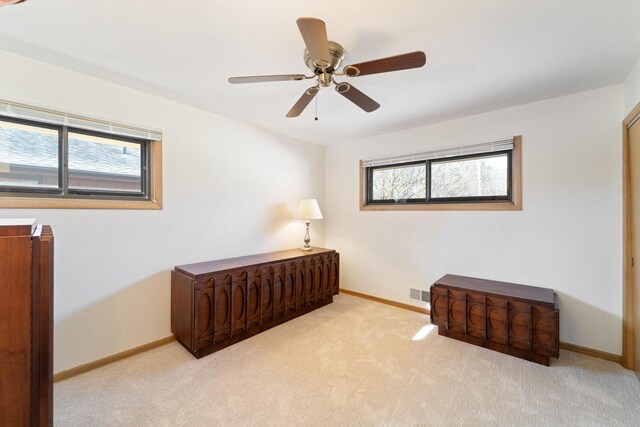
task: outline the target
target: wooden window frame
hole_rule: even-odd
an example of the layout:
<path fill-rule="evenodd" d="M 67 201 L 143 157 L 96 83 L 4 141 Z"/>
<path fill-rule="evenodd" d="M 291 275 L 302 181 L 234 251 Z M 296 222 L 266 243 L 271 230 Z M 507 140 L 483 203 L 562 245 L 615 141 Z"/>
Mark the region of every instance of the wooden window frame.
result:
<path fill-rule="evenodd" d="M 129 197 L 125 195 L 111 194 L 97 192 L 93 194 L 86 194 L 81 190 L 71 192 L 65 195 L 55 194 L 45 191 L 41 193 L 36 191 L 26 191 L 21 193 L 18 189 L 8 192 L 0 192 L 0 209 L 119 209 L 142 210 L 162 210 L 162 142 L 158 140 L 148 140 L 144 146 L 146 151 L 145 156 L 146 176 L 146 193 L 144 198 Z M 47 128 L 60 129 L 65 136 L 69 132 L 74 132 L 108 138 L 113 136 L 106 133 L 88 131 L 62 126 L 51 125 L 30 120 L 14 119 L 6 118 L 6 120 Z M 62 137 L 63 141 L 59 141 L 59 146 L 61 163 L 66 165 L 66 152 L 62 147 L 68 143 Z M 114 135 L 113 138 L 120 139 L 119 135 Z M 63 175 L 59 169 L 59 177 Z"/>
<path fill-rule="evenodd" d="M 431 201 L 433 202 L 387 203 L 381 203 L 379 202 L 367 203 L 368 196 L 367 179 L 366 175 L 369 168 L 364 168 L 362 159 L 359 163 L 360 188 L 359 195 L 359 205 L 360 211 L 406 211 L 429 210 L 448 210 L 471 211 L 478 210 L 493 211 L 522 210 L 522 136 L 515 136 L 513 140 L 513 150 L 511 150 L 511 163 L 510 161 L 511 175 L 510 188 L 511 196 L 510 200 L 471 200 L 463 202 Z M 429 167 L 426 172 L 429 173 Z"/>

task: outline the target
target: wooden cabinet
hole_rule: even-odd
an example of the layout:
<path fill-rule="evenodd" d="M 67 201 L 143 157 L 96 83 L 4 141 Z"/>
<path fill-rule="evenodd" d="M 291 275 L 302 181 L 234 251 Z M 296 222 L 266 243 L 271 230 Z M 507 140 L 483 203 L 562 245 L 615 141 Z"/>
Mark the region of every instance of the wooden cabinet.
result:
<path fill-rule="evenodd" d="M 557 295 L 550 289 L 446 274 L 431 287 L 431 322 L 438 326 L 439 334 L 498 351 L 548 366 L 550 357 L 559 358 L 559 311 L 557 305 Z"/>
<path fill-rule="evenodd" d="M 53 236 L 50 226 L 37 226 L 35 219 L 23 220 L 0 220 L 0 426 L 52 426 L 53 342 Z"/>
<path fill-rule="evenodd" d="M 339 254 L 332 250 L 315 247 L 311 253 L 296 249 L 209 262 L 178 266 L 172 271 L 171 294 L 171 324 L 172 332 L 186 349 L 199 358 L 332 302 L 339 289 Z"/>

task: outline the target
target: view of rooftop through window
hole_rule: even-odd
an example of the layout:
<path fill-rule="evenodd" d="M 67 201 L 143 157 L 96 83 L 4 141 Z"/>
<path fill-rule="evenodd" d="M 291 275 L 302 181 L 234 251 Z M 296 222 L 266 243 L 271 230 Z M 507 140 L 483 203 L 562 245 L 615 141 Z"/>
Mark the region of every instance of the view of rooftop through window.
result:
<path fill-rule="evenodd" d="M 14 187 L 51 188 L 58 188 L 59 184 L 58 166 L 59 162 L 59 143 L 58 130 L 0 121 L 0 186 Z"/>
<path fill-rule="evenodd" d="M 121 193 L 141 193 L 143 189 L 143 142 L 125 141 L 115 137 L 90 135 L 83 132 L 76 132 L 69 130 L 68 135 L 68 167 L 66 171 L 68 178 L 68 187 L 70 191 L 103 191 Z M 0 189 L 19 192 L 38 190 L 61 192 L 63 186 L 60 180 L 60 149 L 62 127 L 50 126 L 39 126 L 5 120 L 0 120 Z"/>
<path fill-rule="evenodd" d="M 69 189 L 75 189 L 114 190 L 132 192 L 141 192 L 141 148 L 140 144 L 70 132 L 68 147 L 69 181 Z"/>

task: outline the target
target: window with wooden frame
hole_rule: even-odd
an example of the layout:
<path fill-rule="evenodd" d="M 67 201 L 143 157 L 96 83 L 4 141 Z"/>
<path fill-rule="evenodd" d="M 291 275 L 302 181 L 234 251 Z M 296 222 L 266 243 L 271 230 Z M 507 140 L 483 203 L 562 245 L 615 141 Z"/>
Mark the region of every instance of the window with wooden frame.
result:
<path fill-rule="evenodd" d="M 4 101 L 0 101 L 0 208 L 81 208 L 114 209 L 162 209 L 161 132 L 128 126 Z"/>
<path fill-rule="evenodd" d="M 521 170 L 521 135 L 508 139 L 487 143 L 384 158 L 366 160 L 360 161 L 360 210 L 520 210 L 522 205 Z"/>

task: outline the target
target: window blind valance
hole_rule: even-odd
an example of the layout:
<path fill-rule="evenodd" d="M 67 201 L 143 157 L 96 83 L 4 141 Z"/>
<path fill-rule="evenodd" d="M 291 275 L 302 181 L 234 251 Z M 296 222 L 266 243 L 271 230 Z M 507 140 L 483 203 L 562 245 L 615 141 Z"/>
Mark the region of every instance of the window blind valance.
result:
<path fill-rule="evenodd" d="M 513 150 L 514 144 L 514 137 L 486 143 L 449 148 L 440 149 L 417 153 L 393 156 L 373 159 L 363 160 L 363 167 L 383 166 L 404 163 L 430 160 L 474 154 L 480 154 L 510 150 Z"/>
<path fill-rule="evenodd" d="M 28 105 L 0 99 L 0 116 L 29 120 L 63 126 L 67 126 L 87 130 L 129 137 L 158 141 L 162 141 L 162 131 L 155 129 L 134 126 L 62 112 Z"/>

